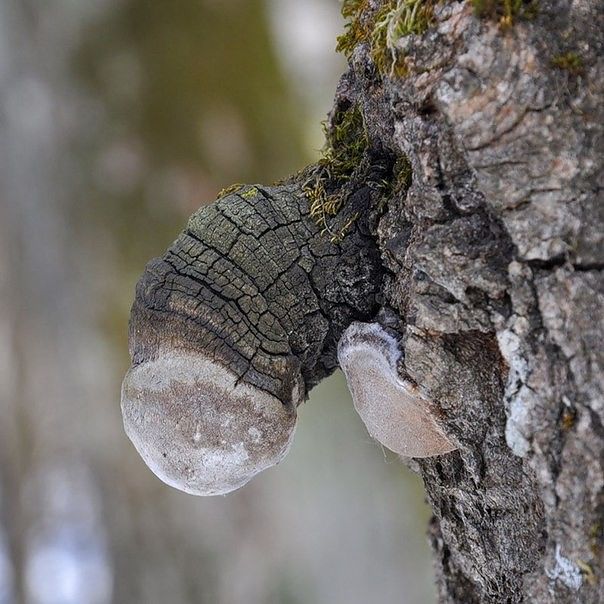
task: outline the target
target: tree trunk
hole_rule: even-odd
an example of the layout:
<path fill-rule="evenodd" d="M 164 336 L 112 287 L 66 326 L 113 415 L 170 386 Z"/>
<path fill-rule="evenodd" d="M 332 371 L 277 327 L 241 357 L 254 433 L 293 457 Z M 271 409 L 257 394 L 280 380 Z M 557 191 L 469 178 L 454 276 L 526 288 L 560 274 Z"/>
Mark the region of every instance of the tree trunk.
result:
<path fill-rule="evenodd" d="M 604 346 L 604 216 L 602 194 L 604 99 L 604 6 L 599 0 L 549 1 L 498 10 L 498 2 L 446 2 L 427 9 L 421 22 L 409 2 L 348 2 L 344 5 L 350 21 L 339 47 L 348 52 L 350 69 L 340 82 L 335 105 L 360 104 L 371 145 L 408 158 L 412 169 L 412 183 L 390 195 L 378 228 L 379 247 L 388 270 L 383 300 L 401 319 L 405 356 L 400 368 L 439 403 L 447 433 L 460 447 L 456 453 L 417 462 L 434 515 L 430 530 L 441 602 L 604 602 L 603 532 L 604 514 Z"/>
<path fill-rule="evenodd" d="M 422 0 L 345 0 L 343 14 L 350 20 L 337 46 L 349 56 L 349 71 L 341 78 L 327 132 L 328 142 L 323 159 L 276 189 L 257 187 L 226 192 L 227 199 L 201 211 L 161 261 L 149 265 L 138 289 L 130 330 L 134 367 L 160 360 L 172 372 L 172 356 L 160 357 L 167 348 L 180 346 L 177 335 L 211 356 L 212 367 L 227 365 L 241 380 L 289 405 L 291 367 L 299 367 L 307 390 L 334 368 L 336 343 L 352 318 L 379 321 L 404 352 L 396 356 L 398 374 L 433 403 L 434 416 L 455 452 L 410 463 L 422 474 L 434 516 L 430 531 L 441 602 L 604 602 L 602 555 L 604 500 L 604 346 L 604 218 L 601 204 L 604 107 L 604 5 L 598 0 L 529 3 L 522 0 L 475 0 L 471 3 Z M 269 225 L 295 207 L 295 221 L 286 219 L 277 246 L 247 233 L 262 218 Z M 141 417 L 150 408 L 151 425 L 157 425 L 156 412 L 138 391 L 125 401 L 144 438 L 148 431 Z M 175 390 L 156 379 L 147 390 L 166 394 L 169 411 Z M 330 324 L 332 330 L 304 327 L 307 315 Z M 157 447 L 158 458 L 170 473 L 178 463 Z M 360 254 L 359 248 L 377 250 L 384 267 Z M 346 274 L 348 291 L 325 303 Z M 188 485 L 194 472 L 188 462 L 182 471 Z M 232 321 L 215 319 L 218 308 Z M 197 417 L 193 442 L 200 439 Z M 314 244 L 320 233 L 330 241 Z M 171 327 L 175 317 L 186 327 Z M 190 387 L 183 400 L 190 406 Z"/>

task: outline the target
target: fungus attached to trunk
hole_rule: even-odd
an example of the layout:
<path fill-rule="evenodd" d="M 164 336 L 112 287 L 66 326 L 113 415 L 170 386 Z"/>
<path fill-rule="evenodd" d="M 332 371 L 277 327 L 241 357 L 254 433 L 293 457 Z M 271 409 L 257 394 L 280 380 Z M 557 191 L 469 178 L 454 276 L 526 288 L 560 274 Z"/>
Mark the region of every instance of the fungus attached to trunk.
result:
<path fill-rule="evenodd" d="M 157 358 L 133 367 L 125 378 L 122 391 L 122 407 L 126 432 L 150 469 L 167 484 L 191 494 L 204 495 L 223 494 L 240 487 L 259 472 L 279 462 L 288 451 L 296 424 L 296 409 L 301 393 L 296 384 L 287 403 L 264 391 L 240 381 L 237 375 L 211 358 L 201 353 L 159 348 Z"/>
<path fill-rule="evenodd" d="M 387 448 L 403 456 L 416 457 L 428 457 L 442 454 L 455 450 L 455 446 L 444 434 L 435 420 L 435 406 L 419 393 L 417 386 L 401 378 L 397 367 L 401 354 L 397 340 L 377 323 L 364 323 L 354 322 L 346 329 L 338 345 L 338 359 L 347 381 L 353 400 L 355 408 L 365 424 L 370 435 Z"/>
<path fill-rule="evenodd" d="M 355 319 L 368 319 L 377 311 L 376 296 L 381 286 L 382 264 L 368 225 L 376 199 L 375 187 L 363 184 L 350 193 L 345 206 L 335 219 L 335 233 L 347 229 L 344 237 L 329 237 L 311 216 L 304 182 L 270 187 L 242 187 L 194 213 L 185 230 L 161 258 L 150 261 L 138 284 L 130 322 L 130 351 L 133 363 L 122 386 L 122 408 L 126 431 L 145 462 L 165 482 L 186 492 L 202 495 L 225 493 L 245 484 L 251 477 L 281 460 L 289 448 L 296 423 L 296 410 L 308 390 L 337 367 L 337 343 L 343 330 Z"/>

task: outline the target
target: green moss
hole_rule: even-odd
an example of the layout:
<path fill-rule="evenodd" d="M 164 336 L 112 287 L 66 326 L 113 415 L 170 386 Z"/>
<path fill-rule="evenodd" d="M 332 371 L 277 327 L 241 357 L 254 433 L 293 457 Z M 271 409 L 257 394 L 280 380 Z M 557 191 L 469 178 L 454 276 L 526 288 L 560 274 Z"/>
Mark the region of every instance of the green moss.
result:
<path fill-rule="evenodd" d="M 258 191 L 257 187 L 253 186 L 250 187 L 250 188 L 240 194 L 240 198 L 241 197 L 245 199 L 251 199 L 257 196 L 258 195 Z"/>
<path fill-rule="evenodd" d="M 237 192 L 241 190 L 246 185 L 241 183 L 235 183 L 231 185 L 220 190 L 217 195 L 217 199 L 220 199 L 229 195 Z"/>
<path fill-rule="evenodd" d="M 565 408 L 562 414 L 561 419 L 561 424 L 563 431 L 569 431 L 574 427 L 576 419 L 576 413 L 573 409 Z"/>
<path fill-rule="evenodd" d="M 337 37 L 336 51 L 344 53 L 349 58 L 357 44 L 369 39 L 371 32 L 371 24 L 367 22 L 368 17 L 366 14 L 369 4 L 368 0 L 344 0 L 342 4 L 341 13 L 346 20 L 344 33 Z"/>
<path fill-rule="evenodd" d="M 394 0 L 385 3 L 375 16 L 375 23 L 372 33 L 372 57 L 378 70 L 381 74 L 396 75 L 403 78 L 407 73 L 407 67 L 404 59 L 397 50 L 396 45 L 401 38 L 412 34 L 423 34 L 433 22 L 434 15 L 433 11 L 435 2 L 431 0 Z"/>
<path fill-rule="evenodd" d="M 392 173 L 393 173 L 393 177 L 391 181 L 384 184 L 383 192 L 385 197 L 387 198 L 406 190 L 410 187 L 412 179 L 412 169 L 411 164 L 406 156 L 399 156 L 396 161 Z"/>
<path fill-rule="evenodd" d="M 217 199 L 220 199 L 229 195 L 237 193 L 241 197 L 245 199 L 251 199 L 257 196 L 258 192 L 257 187 L 239 183 L 236 183 L 222 189 L 217 195 Z"/>
<path fill-rule="evenodd" d="M 368 185 L 375 191 L 379 192 L 378 208 L 382 209 L 389 198 L 405 192 L 411 184 L 412 171 L 410 163 L 406 157 L 400 156 L 393 164 L 389 163 L 387 168 L 382 167 L 383 180 L 376 179 L 375 164 L 371 164 L 367 151 L 369 143 L 363 116 L 358 104 L 336 114 L 330 127 L 325 126 L 326 142 L 321 159 L 317 164 L 304 172 L 305 182 L 303 189 L 309 201 L 309 214 L 321 228 L 323 234 L 327 233 L 333 243 L 340 243 L 360 215 L 356 212 L 349 211 L 348 216 L 343 212 L 337 220 L 331 220 L 340 212 L 349 196 L 361 187 Z"/>
<path fill-rule="evenodd" d="M 570 51 L 556 56 L 551 61 L 554 66 L 572 73 L 577 74 L 583 71 L 584 66 L 582 58 L 575 52 Z"/>
<path fill-rule="evenodd" d="M 348 177 L 359 164 L 368 144 L 367 135 L 363 118 L 360 108 L 356 105 L 347 111 L 339 113 L 333 121 L 331 128 L 324 127 L 326 138 L 326 145 L 323 152 L 322 160 L 328 168 L 332 178 L 340 179 Z"/>
<path fill-rule="evenodd" d="M 437 0 L 387 0 L 378 11 L 371 13 L 368 0 L 345 0 L 342 6 L 342 14 L 346 18 L 345 31 L 338 39 L 336 50 L 349 57 L 357 45 L 364 42 L 370 43 L 372 59 L 381 75 L 396 75 L 403 78 L 407 73 L 407 67 L 404 59 L 397 50 L 396 43 L 404 36 L 423 33 L 433 23 L 433 10 Z"/>
<path fill-rule="evenodd" d="M 359 217 L 359 212 L 355 212 L 336 232 L 331 234 L 330 242 L 334 243 L 341 243 L 351 227 L 356 221 Z"/>
<path fill-rule="evenodd" d="M 474 11 L 477 16 L 497 20 L 502 27 L 507 27 L 512 26 L 515 21 L 519 19 L 532 19 L 537 15 L 538 9 L 538 0 L 471 0 Z"/>
<path fill-rule="evenodd" d="M 310 202 L 310 215 L 324 230 L 329 231 L 328 218 L 337 214 L 344 202 L 347 194 L 345 185 L 351 178 L 361 164 L 368 145 L 368 140 L 362 114 L 359 107 L 356 105 L 336 115 L 330 127 L 325 126 L 326 143 L 320 160 L 311 171 L 304 187 L 305 193 Z M 339 234 L 330 232 L 334 240 L 338 238 Z M 346 231 L 354 220 L 345 225 Z"/>
<path fill-rule="evenodd" d="M 601 545 L 604 540 L 604 524 L 598 521 L 591 525 L 589 532 L 590 545 L 590 549 L 594 556 L 600 556 Z"/>
<path fill-rule="evenodd" d="M 583 575 L 588 583 L 592 586 L 596 586 L 598 582 L 597 577 L 592 567 L 586 562 L 580 559 L 576 559 L 576 563 L 580 570 L 582 575 Z"/>

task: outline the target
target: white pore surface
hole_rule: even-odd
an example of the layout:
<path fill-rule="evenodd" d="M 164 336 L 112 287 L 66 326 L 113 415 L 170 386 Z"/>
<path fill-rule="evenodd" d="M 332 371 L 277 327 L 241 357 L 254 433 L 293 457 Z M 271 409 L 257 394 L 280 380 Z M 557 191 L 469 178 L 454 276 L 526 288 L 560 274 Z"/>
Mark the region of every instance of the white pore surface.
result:
<path fill-rule="evenodd" d="M 353 323 L 344 333 L 338 345 L 338 359 L 347 381 L 355 407 L 370 435 L 387 448 L 403 456 L 416 457 L 428 457 L 450 452 L 456 448 L 446 437 L 433 418 L 428 401 L 421 397 L 416 387 L 400 378 L 396 367 L 400 354 L 396 340 L 377 324 Z"/>
<path fill-rule="evenodd" d="M 126 433 L 149 468 L 168 485 L 194 495 L 214 495 L 227 493 L 242 486 L 259 472 L 278 463 L 289 450 L 296 425 L 296 412 L 268 393 L 241 382 L 225 367 L 198 353 L 170 349 L 161 351 L 158 358 L 130 369 L 123 382 L 121 404 Z"/>

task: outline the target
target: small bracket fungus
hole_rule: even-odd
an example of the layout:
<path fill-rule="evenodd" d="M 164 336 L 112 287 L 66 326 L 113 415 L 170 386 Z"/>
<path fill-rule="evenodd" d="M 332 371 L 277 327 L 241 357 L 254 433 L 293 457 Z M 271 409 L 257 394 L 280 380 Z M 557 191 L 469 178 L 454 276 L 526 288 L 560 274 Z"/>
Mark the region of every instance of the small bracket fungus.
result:
<path fill-rule="evenodd" d="M 354 322 L 346 330 L 338 343 L 338 361 L 346 377 L 356 410 L 365 424 L 370 435 L 387 448 L 403 456 L 414 457 L 428 457 L 442 454 L 455 450 L 455 446 L 443 433 L 434 418 L 433 405 L 420 394 L 417 387 L 399 376 L 397 365 L 401 355 L 397 340 L 377 323 L 366 323 Z"/>

